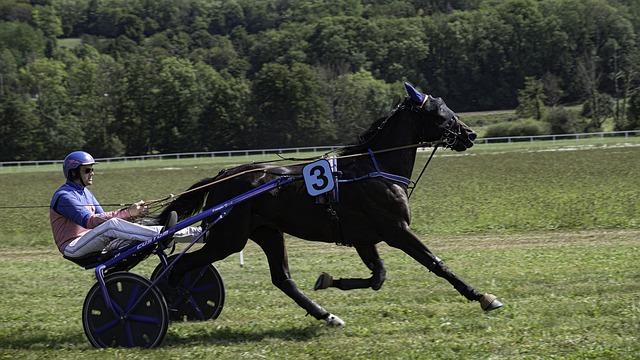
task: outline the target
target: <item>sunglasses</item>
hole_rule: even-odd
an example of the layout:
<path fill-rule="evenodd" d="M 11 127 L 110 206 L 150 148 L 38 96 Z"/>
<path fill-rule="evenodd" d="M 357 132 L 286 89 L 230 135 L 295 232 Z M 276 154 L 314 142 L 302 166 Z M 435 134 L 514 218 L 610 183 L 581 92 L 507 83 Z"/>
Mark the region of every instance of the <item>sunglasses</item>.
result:
<path fill-rule="evenodd" d="M 85 168 L 84 171 L 85 174 L 89 174 L 95 171 L 94 170 L 93 168 Z"/>

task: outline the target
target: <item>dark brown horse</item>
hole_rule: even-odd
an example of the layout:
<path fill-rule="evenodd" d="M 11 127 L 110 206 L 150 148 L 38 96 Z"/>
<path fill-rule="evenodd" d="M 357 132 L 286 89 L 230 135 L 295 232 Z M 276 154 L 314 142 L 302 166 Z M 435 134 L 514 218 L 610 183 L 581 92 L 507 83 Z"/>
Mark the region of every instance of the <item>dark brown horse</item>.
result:
<path fill-rule="evenodd" d="M 324 320 L 331 325 L 344 325 L 343 321 L 320 306 L 300 291 L 290 276 L 283 234 L 287 233 L 300 239 L 352 245 L 373 275 L 367 279 L 335 279 L 323 272 L 315 284 L 316 290 L 332 287 L 343 289 L 365 288 L 380 289 L 385 279 L 385 270 L 375 245 L 382 241 L 405 252 L 432 272 L 448 281 L 461 294 L 471 301 L 479 301 L 484 310 L 492 310 L 503 306 L 494 295 L 480 293 L 458 277 L 436 256 L 430 251 L 410 229 L 410 213 L 407 192 L 407 179 L 412 175 L 417 147 L 411 145 L 429 142 L 438 142 L 456 151 L 463 151 L 472 146 L 476 134 L 468 127 L 447 107 L 442 99 L 422 94 L 406 83 L 408 96 L 388 117 L 377 120 L 361 137 L 358 144 L 344 148 L 339 154 L 337 161 L 338 194 L 326 196 L 320 201 L 307 193 L 304 183 L 300 181 L 275 189 L 234 207 L 230 214 L 212 227 L 201 249 L 187 254 L 177 263 L 171 273 L 169 282 L 175 285 L 185 272 L 222 259 L 243 249 L 249 238 L 258 244 L 267 256 L 273 284 L 290 297 L 316 319 Z M 248 164 L 223 171 L 214 178 L 204 179 L 190 188 L 197 189 L 179 197 L 163 210 L 159 218 L 162 222 L 172 210 L 182 219 L 283 175 L 299 175 L 302 171 L 302 165 L 276 167 L 263 164 Z M 205 186 L 215 181 L 215 186 Z M 391 151 L 383 150 L 401 148 Z"/>

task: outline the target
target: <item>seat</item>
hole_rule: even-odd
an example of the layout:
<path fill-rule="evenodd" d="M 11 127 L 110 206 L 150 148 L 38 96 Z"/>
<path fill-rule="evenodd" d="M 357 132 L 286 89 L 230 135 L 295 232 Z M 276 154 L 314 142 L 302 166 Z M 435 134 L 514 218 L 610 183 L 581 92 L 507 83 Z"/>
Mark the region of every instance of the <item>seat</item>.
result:
<path fill-rule="evenodd" d="M 68 260 L 77 264 L 87 269 L 93 268 L 99 264 L 98 257 L 101 254 L 97 252 L 93 253 L 91 253 L 84 256 L 75 258 L 69 257 L 63 254 L 63 257 Z"/>
<path fill-rule="evenodd" d="M 78 258 L 74 258 L 63 255 L 64 258 L 73 262 L 87 269 L 95 268 L 100 264 L 105 262 L 114 257 L 118 253 L 125 251 L 139 244 L 139 242 L 132 240 L 127 240 L 117 239 L 112 242 L 100 252 L 94 252 Z M 118 271 L 127 271 L 134 267 L 143 260 L 147 258 L 153 251 L 154 247 L 149 248 L 132 254 L 107 270 L 107 273 Z"/>

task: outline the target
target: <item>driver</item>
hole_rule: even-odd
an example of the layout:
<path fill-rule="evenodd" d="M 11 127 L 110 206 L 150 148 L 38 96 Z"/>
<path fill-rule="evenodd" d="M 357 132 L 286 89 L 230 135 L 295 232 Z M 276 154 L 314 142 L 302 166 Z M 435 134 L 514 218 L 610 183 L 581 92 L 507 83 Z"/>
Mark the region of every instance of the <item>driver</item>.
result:
<path fill-rule="evenodd" d="M 145 241 L 151 239 L 162 231 L 162 226 L 143 226 L 129 221 L 145 216 L 148 212 L 148 206 L 142 201 L 133 204 L 127 208 L 108 212 L 104 211 L 94 196 L 87 187 L 93 184 L 93 166 L 96 162 L 91 155 L 83 151 L 76 151 L 67 155 L 64 160 L 63 169 L 66 182 L 54 192 L 50 205 L 50 219 L 54 240 L 59 250 L 65 257 L 73 259 L 81 258 L 94 253 L 98 253 L 105 249 L 118 248 L 126 245 L 132 241 Z M 198 236 L 202 231 L 200 227 L 188 227 L 177 232 L 173 237 L 185 239 Z"/>

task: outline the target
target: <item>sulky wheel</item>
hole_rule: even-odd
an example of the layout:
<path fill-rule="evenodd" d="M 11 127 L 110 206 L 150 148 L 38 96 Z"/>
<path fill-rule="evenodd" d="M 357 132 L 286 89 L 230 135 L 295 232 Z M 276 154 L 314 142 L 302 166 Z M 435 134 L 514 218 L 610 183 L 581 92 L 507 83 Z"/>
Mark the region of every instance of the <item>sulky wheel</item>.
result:
<path fill-rule="evenodd" d="M 222 311 L 224 305 L 225 293 L 223 280 L 216 268 L 212 264 L 207 266 L 187 272 L 177 288 L 169 287 L 167 280 L 168 276 L 166 275 L 158 282 L 157 286 L 163 293 L 170 309 L 170 319 L 176 321 L 202 321 L 210 319 L 216 319 Z M 162 272 L 165 268 L 162 263 L 156 267 L 151 276 L 152 281 L 156 279 Z M 169 257 L 168 262 L 170 263 L 175 259 L 177 255 Z"/>
<path fill-rule="evenodd" d="M 93 346 L 102 348 L 109 347 L 141 347 L 148 348 L 157 346 L 161 343 L 167 331 L 169 320 L 167 305 L 161 292 L 146 279 L 133 273 L 123 272 L 116 272 L 105 277 L 106 287 L 113 309 L 108 306 L 105 300 L 99 283 L 94 284 L 86 296 L 83 308 L 83 324 L 86 336 Z"/>

